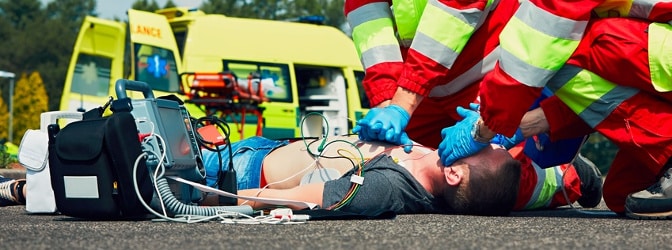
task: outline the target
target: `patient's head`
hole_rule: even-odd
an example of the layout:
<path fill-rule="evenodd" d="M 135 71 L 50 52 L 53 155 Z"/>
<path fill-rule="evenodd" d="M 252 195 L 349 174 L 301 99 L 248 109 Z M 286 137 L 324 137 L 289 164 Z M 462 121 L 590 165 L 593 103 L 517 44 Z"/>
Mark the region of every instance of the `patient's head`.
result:
<path fill-rule="evenodd" d="M 506 150 L 493 144 L 491 147 L 487 147 L 475 155 L 462 159 L 451 166 L 461 165 L 467 169 L 466 174 L 467 178 L 463 178 L 456 188 L 448 188 L 445 196 L 449 206 L 454 212 L 458 213 L 482 215 L 508 215 L 513 208 L 515 204 L 517 196 L 520 178 L 520 162 L 512 158 Z"/>

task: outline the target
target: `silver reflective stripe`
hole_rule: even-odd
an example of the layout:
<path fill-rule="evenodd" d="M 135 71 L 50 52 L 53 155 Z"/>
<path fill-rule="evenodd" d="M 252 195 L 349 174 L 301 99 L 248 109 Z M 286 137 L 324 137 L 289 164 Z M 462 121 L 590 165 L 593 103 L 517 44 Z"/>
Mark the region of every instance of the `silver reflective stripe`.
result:
<path fill-rule="evenodd" d="M 449 69 L 451 68 L 454 62 L 459 54 L 437 41 L 426 35 L 422 33 L 418 33 L 415 38 L 413 42 L 413 48 L 420 53 L 429 58 Z M 422 48 L 421 50 L 417 48 Z"/>
<path fill-rule="evenodd" d="M 520 9 L 516 13 L 516 17 L 532 28 L 550 36 L 560 38 L 579 41 L 583 35 L 583 31 L 586 29 L 587 21 L 577 21 L 558 16 L 555 15 L 538 7 L 529 1 L 521 2 Z"/>
<path fill-rule="evenodd" d="M 539 8 L 529 1 L 521 3 L 520 9 L 516 12 L 515 16 L 523 22 L 534 29 L 550 36 L 560 38 L 572 40 L 580 40 L 587 24 L 587 21 L 577 21 L 558 16 Z"/>
<path fill-rule="evenodd" d="M 547 82 L 552 76 L 556 72 L 536 67 L 526 63 L 506 50 L 502 49 L 501 51 L 500 66 L 507 74 L 519 82 L 525 85 L 532 87 L 544 87 Z"/>
<path fill-rule="evenodd" d="M 624 101 L 638 93 L 637 89 L 622 86 L 618 86 L 613 89 L 604 95 L 600 99 L 596 100 L 591 104 L 582 112 L 578 114 L 588 125 L 594 128 L 598 125 L 610 114 Z"/>
<path fill-rule="evenodd" d="M 448 83 L 436 86 L 431 91 L 428 96 L 431 97 L 442 97 L 446 96 L 451 95 L 459 91 L 472 84 L 480 82 L 486 74 L 494 69 L 497 60 L 499 56 L 500 47 L 497 47 L 483 59 L 471 68 Z"/>
<path fill-rule="evenodd" d="M 465 23 L 475 28 L 480 21 L 483 15 L 483 11 L 475 8 L 459 10 L 439 3 L 437 0 L 433 0 L 428 2 L 433 6 L 451 15 Z"/>
<path fill-rule="evenodd" d="M 665 1 L 651 0 L 634 0 L 630 9 L 628 16 L 631 17 L 648 18 L 655 4 L 660 2 L 664 2 Z"/>
<path fill-rule="evenodd" d="M 571 65 L 565 65 L 550 79 L 547 86 L 552 92 L 556 92 L 571 80 L 584 69 Z"/>
<path fill-rule="evenodd" d="M 391 10 L 388 3 L 382 2 L 377 2 L 364 5 L 354 10 L 347 15 L 347 20 L 350 25 L 352 29 L 365 22 L 381 18 L 392 18 Z"/>
<path fill-rule="evenodd" d="M 413 41 L 412 39 L 401 39 L 399 42 L 401 46 L 406 47 L 410 47 Z"/>
<path fill-rule="evenodd" d="M 528 202 L 525 206 L 525 208 L 529 209 L 534 208 L 539 208 L 534 206 L 541 195 L 541 191 L 543 187 L 545 178 L 546 178 L 546 172 L 542 170 L 541 169 L 536 163 L 532 162 L 531 162 L 534 168 L 537 175 L 537 180 L 533 193 Z"/>
<path fill-rule="evenodd" d="M 558 166 L 550 168 L 542 168 L 538 166 L 538 164 L 532 161 L 532 165 L 537 175 L 537 181 L 533 193 L 525 207 L 527 209 L 532 209 L 546 207 L 550 204 L 555 194 L 560 188 L 561 185 L 563 185 L 562 176 L 562 172 Z"/>
<path fill-rule="evenodd" d="M 401 56 L 398 46 L 394 45 L 383 45 L 381 46 L 377 46 L 369 49 L 362 53 L 361 60 L 364 67 L 366 70 L 370 67 L 379 63 L 390 62 L 403 62 L 402 54 Z"/>

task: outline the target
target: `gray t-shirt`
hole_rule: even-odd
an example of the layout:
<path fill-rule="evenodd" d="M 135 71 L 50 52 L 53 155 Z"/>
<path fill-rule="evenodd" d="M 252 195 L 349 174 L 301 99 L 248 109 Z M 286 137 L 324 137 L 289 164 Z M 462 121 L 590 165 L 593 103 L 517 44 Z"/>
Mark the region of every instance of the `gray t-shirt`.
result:
<path fill-rule="evenodd" d="M 410 173 L 408 170 L 394 162 L 390 156 L 386 155 L 382 155 L 369 160 L 365 165 L 363 171 L 363 183 L 358 192 L 350 203 L 339 209 L 342 211 L 356 213 L 364 215 L 375 216 L 383 212 L 392 211 L 399 214 L 440 213 L 441 202 L 428 192 L 421 185 Z M 338 179 L 325 182 L 323 194 L 323 206 L 328 207 L 342 200 L 352 185 L 350 179 L 355 170 L 351 170 Z"/>

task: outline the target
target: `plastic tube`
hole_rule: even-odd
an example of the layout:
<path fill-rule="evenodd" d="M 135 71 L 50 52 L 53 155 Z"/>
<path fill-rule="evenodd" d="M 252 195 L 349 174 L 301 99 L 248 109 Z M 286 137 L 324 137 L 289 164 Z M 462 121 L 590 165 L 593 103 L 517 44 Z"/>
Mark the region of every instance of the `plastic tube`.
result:
<path fill-rule="evenodd" d="M 231 212 L 235 212 L 248 215 L 252 215 L 253 211 L 252 207 L 248 205 L 226 206 L 205 206 L 187 205 L 178 200 L 173 194 L 165 177 L 161 177 L 156 180 L 156 184 L 159 194 L 163 201 L 167 211 L 175 215 L 190 215 L 209 216 L 213 216 L 224 211 Z"/>

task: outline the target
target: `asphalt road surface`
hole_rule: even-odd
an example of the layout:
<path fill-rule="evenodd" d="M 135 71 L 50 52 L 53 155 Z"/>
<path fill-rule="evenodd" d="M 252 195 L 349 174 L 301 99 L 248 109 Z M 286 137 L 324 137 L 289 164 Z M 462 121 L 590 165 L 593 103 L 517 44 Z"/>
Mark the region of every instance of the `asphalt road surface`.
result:
<path fill-rule="evenodd" d="M 672 221 L 656 221 L 634 220 L 616 216 L 601 205 L 594 209 L 582 209 L 562 208 L 553 210 L 518 212 L 506 217 L 490 217 L 451 215 L 400 215 L 393 219 L 375 220 L 331 220 L 323 221 L 311 220 L 304 224 L 290 225 L 272 225 L 264 224 L 250 225 L 213 222 L 187 224 L 187 223 L 145 221 L 96 221 L 82 220 L 60 215 L 27 215 L 23 206 L 6 207 L 0 208 L 0 249 L 394 249 L 587 249 L 670 249 Z"/>

